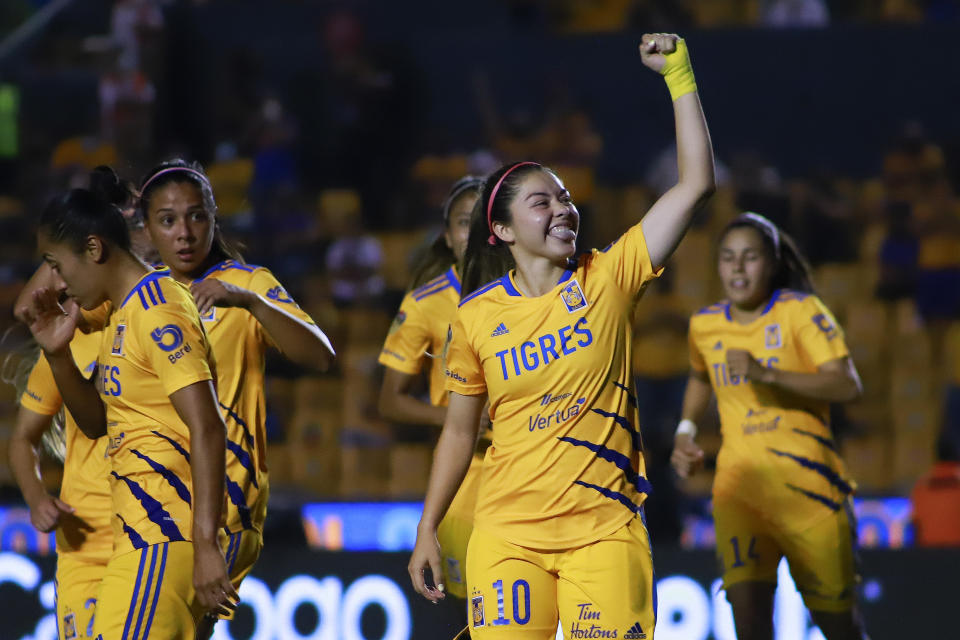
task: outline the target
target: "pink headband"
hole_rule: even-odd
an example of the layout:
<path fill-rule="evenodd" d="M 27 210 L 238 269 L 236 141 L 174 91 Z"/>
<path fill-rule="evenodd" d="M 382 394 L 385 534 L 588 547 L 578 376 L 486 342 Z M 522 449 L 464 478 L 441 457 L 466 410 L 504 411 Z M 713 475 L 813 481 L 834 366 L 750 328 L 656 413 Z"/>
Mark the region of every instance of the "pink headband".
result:
<path fill-rule="evenodd" d="M 187 167 L 169 167 L 159 171 L 152 176 L 141 186 L 140 191 L 141 195 L 145 192 L 148 186 L 159 177 L 165 174 L 178 171 L 190 173 L 196 176 L 205 184 L 209 187 L 210 185 L 208 178 L 202 173 L 194 169 Z"/>
<path fill-rule="evenodd" d="M 487 242 L 491 245 L 496 245 L 496 237 L 493 231 L 491 215 L 492 213 L 492 206 L 497 193 L 501 185 L 510 173 L 516 169 L 525 165 L 529 165 L 540 166 L 538 162 L 524 161 L 515 164 L 505 171 L 494 187 L 488 200 L 487 211 L 487 216 L 488 228 L 490 232 Z"/>

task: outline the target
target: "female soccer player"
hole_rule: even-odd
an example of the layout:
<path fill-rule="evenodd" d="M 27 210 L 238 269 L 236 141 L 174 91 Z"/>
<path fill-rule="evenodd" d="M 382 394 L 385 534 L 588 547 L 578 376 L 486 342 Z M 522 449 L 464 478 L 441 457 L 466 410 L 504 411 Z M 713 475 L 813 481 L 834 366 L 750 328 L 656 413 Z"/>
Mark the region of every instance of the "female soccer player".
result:
<path fill-rule="evenodd" d="M 649 541 L 640 513 L 649 485 L 645 480 L 631 379 L 631 312 L 637 296 L 681 241 L 696 208 L 714 190 L 714 166 L 709 136 L 683 40 L 673 35 L 644 35 L 639 50 L 644 64 L 664 75 L 673 100 L 681 178 L 638 223 L 606 249 L 573 259 L 580 216 L 561 180 L 551 170 L 530 161 L 504 166 L 487 179 L 474 217 L 464 261 L 463 290 L 471 293 L 462 300 L 448 340 L 445 372 L 450 399 L 409 570 L 414 588 L 432 602 L 444 598 L 443 585 L 427 585 L 423 570 L 442 575 L 436 530 L 470 463 L 482 408 L 488 397 L 494 437 L 484 461 L 467 563 L 471 634 L 479 638 L 553 639 L 559 619 L 568 637 L 605 634 L 630 639 L 653 637 L 655 601 Z M 476 289 L 489 274 L 498 278 Z"/>
<path fill-rule="evenodd" d="M 46 359 L 41 353 L 26 382 L 9 447 L 9 459 L 12 472 L 30 509 L 31 521 L 38 530 L 48 532 L 56 529 L 57 569 L 56 573 L 58 634 L 61 640 L 84 636 L 91 637 L 98 589 L 113 549 L 113 533 L 110 522 L 112 512 L 109 482 L 110 464 L 103 454 L 107 446 L 107 438 L 89 439 L 78 428 L 70 413 L 65 411 L 62 422 L 54 417 L 60 413 L 63 402 Z M 63 454 L 64 469 L 59 497 L 51 496 L 46 490 L 39 474 L 39 447 L 54 420 L 66 447 Z M 99 166 L 91 175 L 90 189 L 118 206 L 125 207 L 132 198 L 131 188 L 121 182 L 113 171 Z M 77 330 L 69 346 L 77 367 L 87 375 L 95 371 L 102 335 L 100 331 L 85 333 Z"/>
<path fill-rule="evenodd" d="M 55 278 L 56 286 L 33 292 L 28 326 L 42 349 L 67 407 L 83 434 L 93 439 L 107 435 L 106 453 L 110 458 L 113 552 L 99 587 L 93 633 L 105 638 L 134 637 L 194 638 L 196 624 L 205 612 L 227 613 L 237 598 L 217 541 L 224 493 L 225 427 L 216 402 L 210 348 L 190 292 L 162 271 L 154 271 L 131 253 L 128 229 L 119 209 L 89 190 L 75 189 L 55 199 L 42 213 L 38 233 L 39 247 Z M 92 309 L 110 301 L 111 311 L 98 352 L 96 372 L 87 379 L 76 365 L 70 347 L 81 308 Z"/>
<path fill-rule="evenodd" d="M 156 251 L 174 279 L 189 286 L 196 301 L 216 362 L 218 404 L 225 413 L 227 426 L 227 508 L 222 540 L 231 577 L 236 588 L 253 567 L 262 547 L 262 532 L 269 490 L 266 457 L 264 371 L 267 349 L 276 347 L 293 362 L 316 369 L 325 370 L 335 356 L 330 342 L 307 314 L 303 312 L 268 269 L 247 264 L 222 240 L 216 218 L 216 208 L 210 183 L 199 166 L 176 160 L 158 165 L 142 180 L 139 208 Z M 197 637 L 205 638 L 211 632 L 211 620 L 206 619 Z"/>
<path fill-rule="evenodd" d="M 779 560 L 786 556 L 793 577 L 817 625 L 829 640 L 863 638 L 863 629 L 854 608 L 855 566 L 855 525 L 851 511 L 852 484 L 835 447 L 829 424 L 829 402 L 850 402 L 861 395 L 861 384 L 840 329 L 830 312 L 813 293 L 807 265 L 791 239 L 764 217 L 749 212 L 736 218 L 721 235 L 717 267 L 728 299 L 699 311 L 691 318 L 689 335 L 692 370 L 683 401 L 682 418 L 676 434 L 672 462 L 679 475 L 686 478 L 704 458 L 695 441 L 696 423 L 706 412 L 713 392 L 717 396 L 723 435 L 712 493 L 718 557 L 723 567 L 723 577 L 739 640 L 772 639 L 773 604 Z"/>
<path fill-rule="evenodd" d="M 415 269 L 412 289 L 405 297 L 384 344 L 378 361 L 386 367 L 379 403 L 381 415 L 388 420 L 410 424 L 442 426 L 446 412 L 447 398 L 442 351 L 461 296 L 460 278 L 455 265 L 462 259 L 468 239 L 471 214 L 483 183 L 483 178 L 466 176 L 455 183 L 443 204 L 444 233 L 438 238 L 422 261 Z M 466 549 L 472 527 L 481 457 L 475 455 L 466 478 L 438 529 L 443 558 L 444 579 L 448 593 L 462 600 L 466 599 Z M 413 386 L 424 361 L 430 358 L 429 403 L 419 399 L 413 392 Z"/>

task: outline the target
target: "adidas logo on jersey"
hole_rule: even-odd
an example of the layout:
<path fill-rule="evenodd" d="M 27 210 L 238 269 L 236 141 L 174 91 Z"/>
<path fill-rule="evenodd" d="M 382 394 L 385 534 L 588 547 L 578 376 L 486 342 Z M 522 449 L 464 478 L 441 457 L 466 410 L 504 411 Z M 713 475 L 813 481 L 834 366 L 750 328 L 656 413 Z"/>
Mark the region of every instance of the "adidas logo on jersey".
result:
<path fill-rule="evenodd" d="M 644 640 L 647 636 L 644 632 L 639 622 L 635 622 L 635 623 L 623 636 L 624 640 Z"/>
<path fill-rule="evenodd" d="M 509 332 L 504 323 L 500 323 L 491 334 L 491 337 L 495 337 L 503 335 L 510 333 Z"/>
<path fill-rule="evenodd" d="M 713 345 L 713 350 L 720 350 L 723 348 L 722 343 L 723 342 L 718 340 L 714 346 Z"/>

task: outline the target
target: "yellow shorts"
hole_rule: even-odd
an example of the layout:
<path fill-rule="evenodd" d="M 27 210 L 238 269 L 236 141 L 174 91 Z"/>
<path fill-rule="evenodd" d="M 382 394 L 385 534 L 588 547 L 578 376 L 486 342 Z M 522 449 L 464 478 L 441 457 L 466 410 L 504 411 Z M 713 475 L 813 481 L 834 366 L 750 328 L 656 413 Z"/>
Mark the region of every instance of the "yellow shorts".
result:
<path fill-rule="evenodd" d="M 72 640 L 76 638 L 94 638 L 93 629 L 98 590 L 107 565 L 106 560 L 99 562 L 87 559 L 79 559 L 75 553 L 59 553 L 57 558 L 56 581 L 56 603 L 59 640 Z"/>
<path fill-rule="evenodd" d="M 466 560 L 468 543 L 473 530 L 474 514 L 482 466 L 482 458 L 474 456 L 463 482 L 440 525 L 436 531 L 441 550 L 443 565 L 443 583 L 448 594 L 464 600 L 467 596 L 466 577 Z"/>
<path fill-rule="evenodd" d="M 162 638 L 166 640 L 194 640 L 196 624 L 204 612 L 196 597 L 193 584 L 193 544 L 187 541 L 156 544 L 111 558 L 106 568 L 99 593 L 94 632 L 98 640 L 140 640 L 150 638 Z"/>
<path fill-rule="evenodd" d="M 219 538 L 221 549 L 223 550 L 228 573 L 235 589 L 239 590 L 242 581 L 249 574 L 260 555 L 263 547 L 262 534 L 255 530 L 247 529 L 236 533 L 229 534 L 221 530 Z M 235 616 L 233 611 L 228 615 L 221 616 L 221 619 L 231 619 Z"/>
<path fill-rule="evenodd" d="M 641 518 L 637 517 L 609 536 L 583 547 L 559 551 L 537 551 L 509 543 L 486 531 L 475 529 L 469 544 L 467 556 L 468 585 L 470 596 L 467 605 L 471 637 L 488 640 L 521 638 L 525 640 L 554 640 L 559 619 L 566 638 L 615 637 L 628 640 L 653 639 L 656 605 L 656 596 L 649 537 Z"/>
<path fill-rule="evenodd" d="M 786 556 L 792 577 L 808 608 L 815 611 L 842 612 L 852 609 L 855 586 L 859 579 L 856 552 L 856 528 L 850 499 L 846 500 L 845 507 L 825 517 L 807 528 L 797 531 L 776 530 L 756 511 L 736 500 L 714 499 L 714 513 L 718 562 L 722 568 L 724 587 L 749 580 L 776 584 L 778 564 Z"/>

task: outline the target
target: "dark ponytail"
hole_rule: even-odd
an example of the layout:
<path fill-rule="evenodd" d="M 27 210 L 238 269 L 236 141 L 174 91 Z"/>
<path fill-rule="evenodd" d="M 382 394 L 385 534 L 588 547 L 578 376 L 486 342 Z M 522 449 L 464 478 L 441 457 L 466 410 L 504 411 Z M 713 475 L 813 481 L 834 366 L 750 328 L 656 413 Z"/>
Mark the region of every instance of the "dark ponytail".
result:
<path fill-rule="evenodd" d="M 199 163 L 176 158 L 157 165 L 146 174 L 140 184 L 140 196 L 137 205 L 137 211 L 142 220 L 147 221 L 150 198 L 160 188 L 172 183 L 193 185 L 200 191 L 205 210 L 216 219 L 217 209 L 211 184 L 202 167 Z M 246 263 L 238 250 L 224 238 L 219 223 L 215 221 L 215 227 L 211 255 L 216 262 L 228 259 L 232 259 L 240 263 Z"/>
<path fill-rule="evenodd" d="M 751 212 L 745 212 L 729 223 L 721 234 L 720 241 L 733 229 L 746 227 L 754 229 L 761 235 L 765 250 L 776 265 L 774 275 L 771 281 L 771 292 L 780 289 L 792 289 L 815 295 L 812 274 L 812 269 L 792 238 L 764 216 Z"/>
<path fill-rule="evenodd" d="M 49 203 L 40 216 L 39 231 L 55 243 L 69 243 L 78 254 L 83 251 L 88 237 L 94 235 L 123 250 L 129 251 L 131 246 L 129 231 L 120 208 L 130 202 L 131 195 L 115 172 L 107 166 L 98 166 L 91 174 L 89 179 L 90 189 L 78 188 L 56 197 Z"/>
<path fill-rule="evenodd" d="M 428 248 L 420 254 L 412 270 L 413 274 L 411 280 L 410 289 L 414 289 L 442 274 L 452 265 L 456 263 L 456 257 L 451 249 L 447 246 L 445 236 L 441 233 Z M 445 231 L 449 230 L 450 220 L 450 211 L 461 197 L 468 194 L 474 194 L 478 195 L 484 184 L 483 178 L 469 175 L 458 180 L 452 187 L 442 205 L 442 212 Z"/>
<path fill-rule="evenodd" d="M 492 224 L 497 221 L 508 225 L 511 221 L 509 206 L 516 195 L 525 176 L 534 171 L 551 171 L 536 163 L 511 163 L 502 167 L 487 177 L 473 211 L 468 242 L 460 268 L 462 297 L 465 297 L 485 284 L 504 275 L 516 266 L 508 246 L 492 233 Z M 488 208 L 490 213 L 488 222 Z"/>

